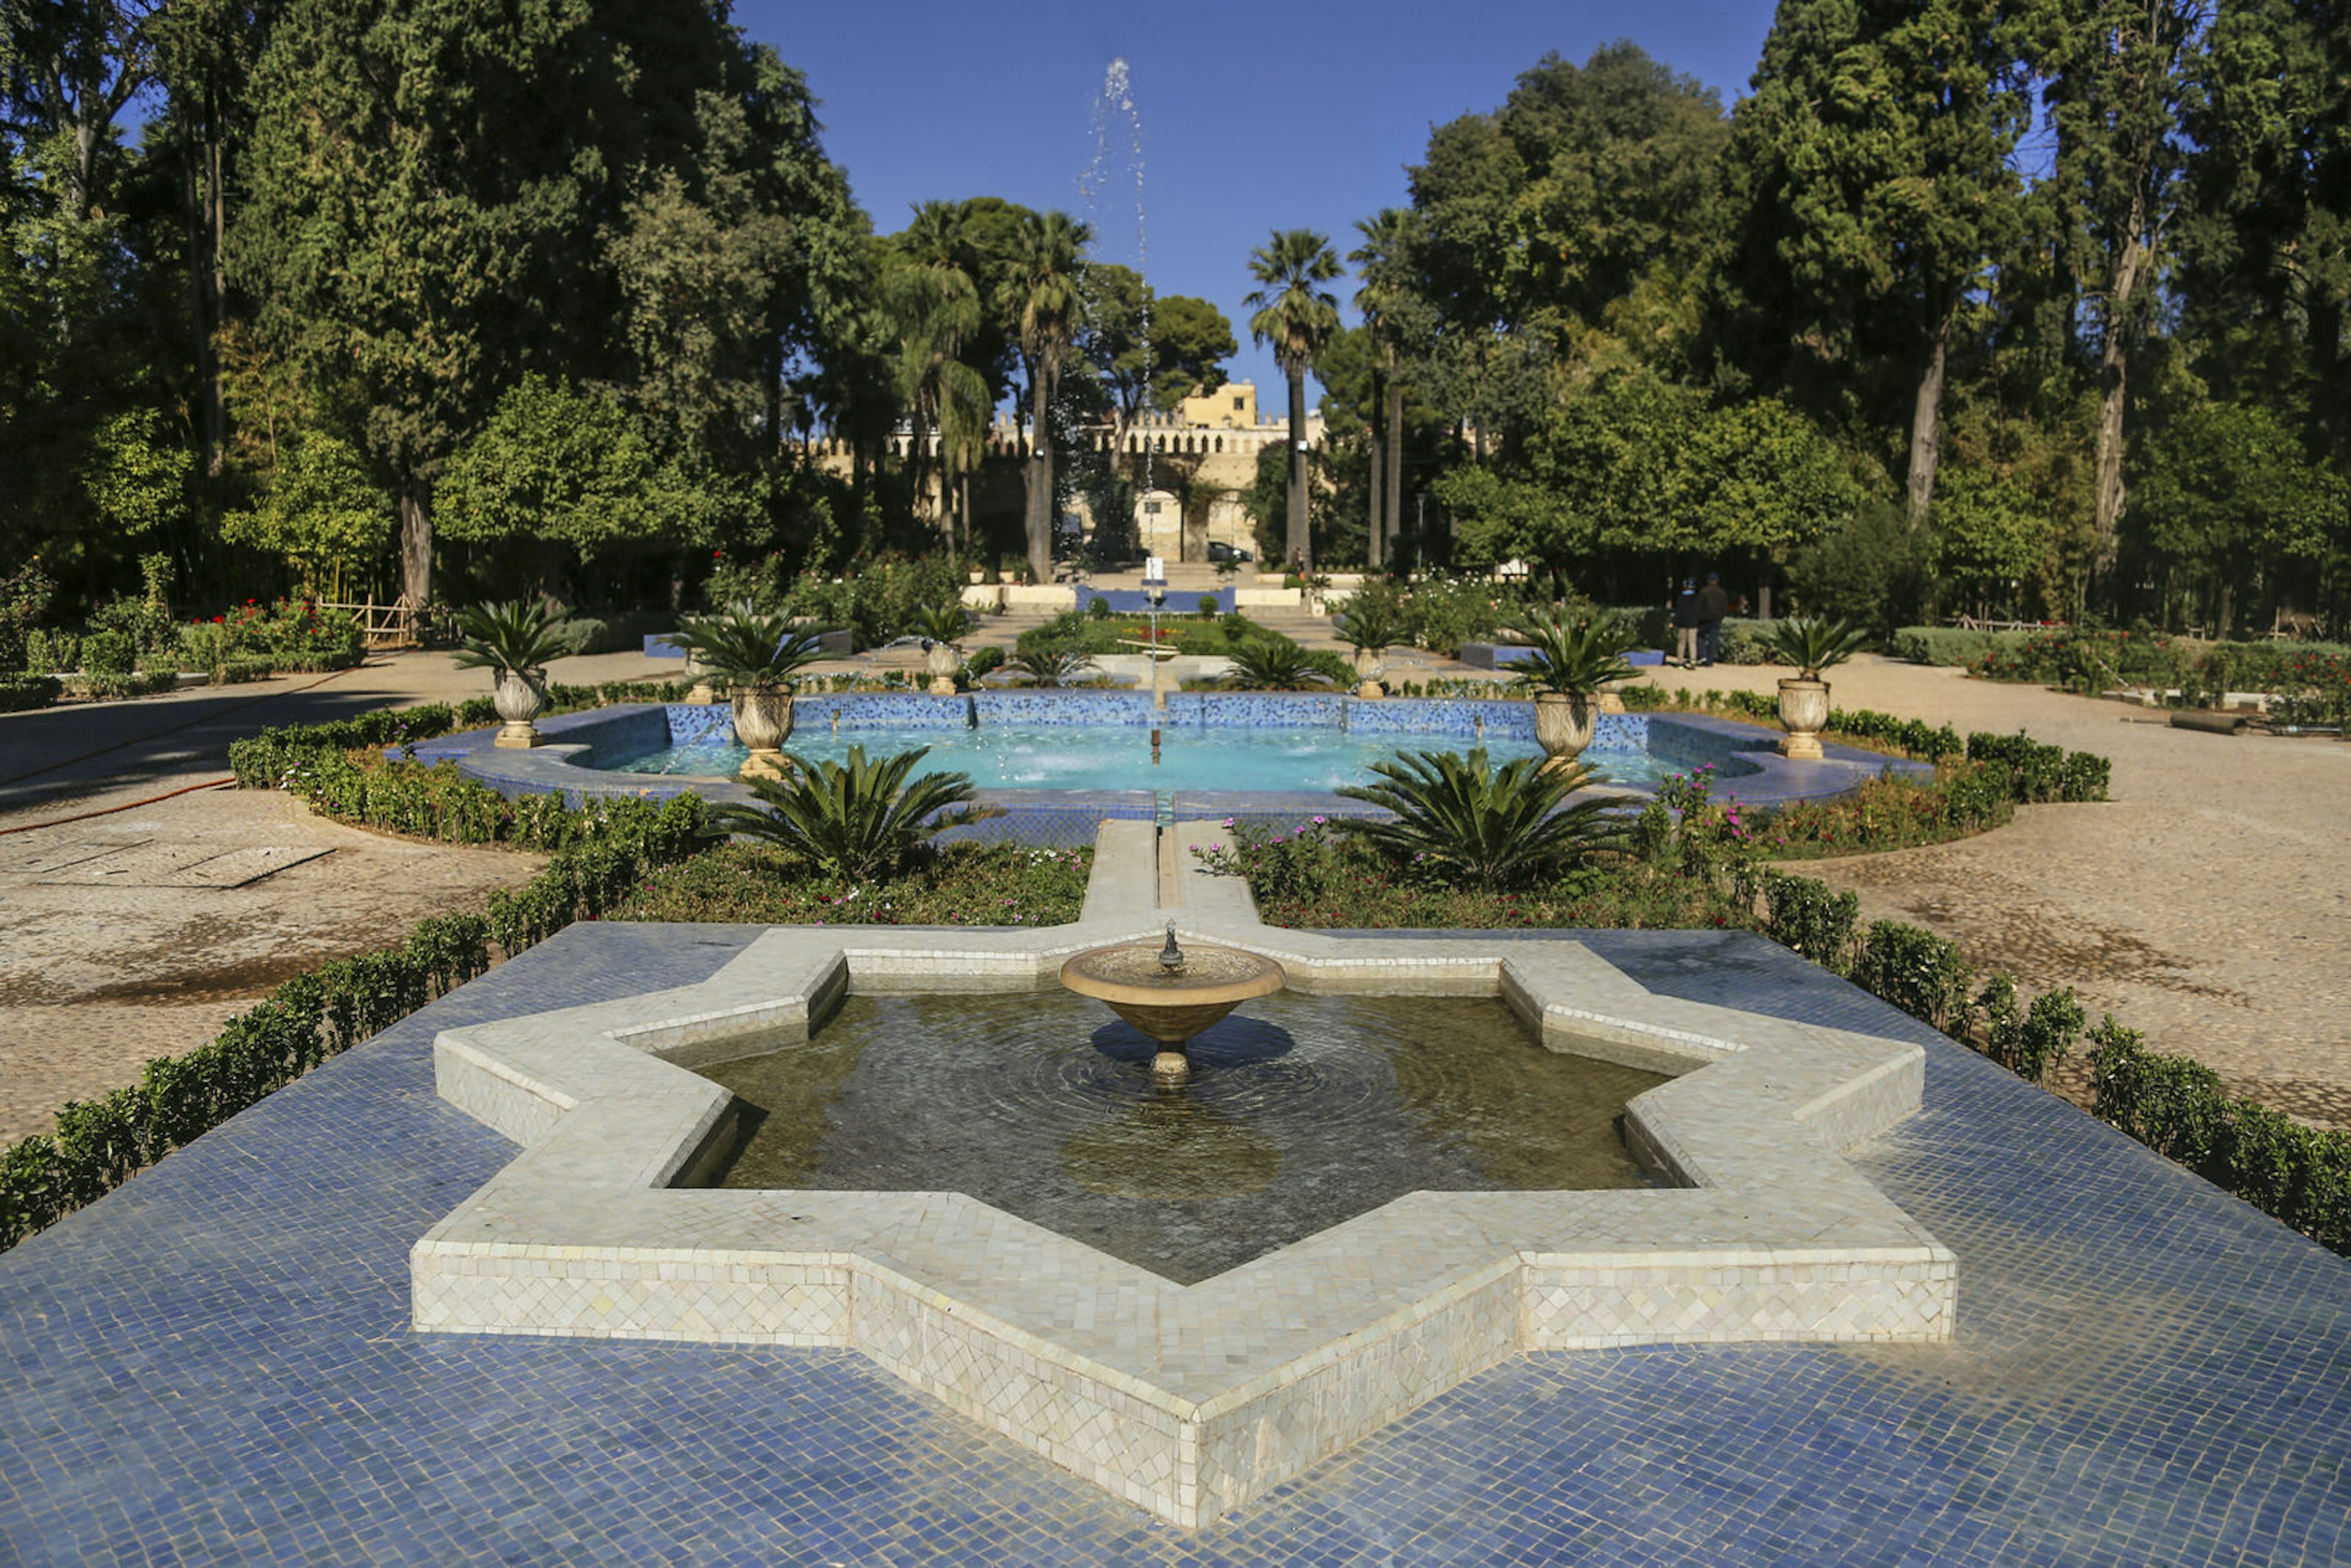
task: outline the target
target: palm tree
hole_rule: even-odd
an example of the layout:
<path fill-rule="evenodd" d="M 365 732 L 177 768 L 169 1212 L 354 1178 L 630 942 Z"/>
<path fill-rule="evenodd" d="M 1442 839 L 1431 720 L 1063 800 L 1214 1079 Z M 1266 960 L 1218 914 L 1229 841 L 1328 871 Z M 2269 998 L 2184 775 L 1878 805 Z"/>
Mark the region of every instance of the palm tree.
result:
<path fill-rule="evenodd" d="M 1354 301 L 1382 353 L 1377 373 L 1383 427 L 1375 444 L 1372 486 L 1373 516 L 1368 546 L 1368 563 L 1376 568 L 1384 564 L 1386 543 L 1401 537 L 1403 388 L 1400 374 L 1403 341 L 1399 314 L 1413 293 L 1411 250 L 1417 235 L 1416 216 L 1410 209 L 1384 208 L 1373 217 L 1356 223 L 1364 242 L 1348 256 L 1359 267 L 1363 284 Z"/>
<path fill-rule="evenodd" d="M 1290 455 L 1288 498 L 1287 549 L 1302 567 L 1311 566 L 1307 479 L 1305 375 L 1340 326 L 1336 297 L 1315 287 L 1341 277 L 1341 263 L 1323 235 L 1306 228 L 1273 232 L 1269 245 L 1251 253 L 1250 271 L 1261 287 L 1244 299 L 1255 311 L 1249 323 L 1253 341 L 1261 346 L 1270 343 L 1288 381 Z"/>
<path fill-rule="evenodd" d="M 1019 341 L 1031 394 L 1032 445 L 1027 471 L 1026 541 L 1031 572 L 1040 583 L 1052 581 L 1054 457 L 1050 431 L 1050 406 L 1076 340 L 1082 303 L 1078 283 L 1081 252 L 1092 237 L 1090 227 L 1058 211 L 1024 216 L 1019 238 L 1014 289 L 1019 309 Z"/>
<path fill-rule="evenodd" d="M 898 240 L 899 264 L 885 278 L 885 287 L 901 347 L 898 374 L 901 393 L 913 413 L 910 464 L 918 507 L 924 493 L 928 436 L 935 429 L 941 441 L 940 522 L 945 540 L 952 549 L 956 535 L 951 506 L 954 475 L 961 466 L 975 465 L 992 398 L 984 377 L 959 358 L 964 343 L 983 323 L 980 293 L 971 270 L 961 204 L 934 200 L 916 206 L 914 220 Z"/>

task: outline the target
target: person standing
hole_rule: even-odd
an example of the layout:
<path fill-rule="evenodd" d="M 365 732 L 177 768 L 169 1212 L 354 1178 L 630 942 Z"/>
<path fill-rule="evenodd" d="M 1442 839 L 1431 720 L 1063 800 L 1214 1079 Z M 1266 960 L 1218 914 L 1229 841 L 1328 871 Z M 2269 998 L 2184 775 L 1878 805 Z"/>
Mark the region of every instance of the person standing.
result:
<path fill-rule="evenodd" d="M 1720 623 L 1729 612 L 1729 602 L 1727 592 L 1721 585 L 1719 572 L 1708 571 L 1705 584 L 1697 596 L 1698 638 L 1699 662 L 1702 666 L 1713 666 L 1719 655 Z"/>
<path fill-rule="evenodd" d="M 1695 667 L 1698 657 L 1698 595 L 1694 579 L 1685 578 L 1682 582 L 1680 594 L 1673 601 L 1672 622 L 1677 636 L 1676 660 L 1683 668 Z"/>

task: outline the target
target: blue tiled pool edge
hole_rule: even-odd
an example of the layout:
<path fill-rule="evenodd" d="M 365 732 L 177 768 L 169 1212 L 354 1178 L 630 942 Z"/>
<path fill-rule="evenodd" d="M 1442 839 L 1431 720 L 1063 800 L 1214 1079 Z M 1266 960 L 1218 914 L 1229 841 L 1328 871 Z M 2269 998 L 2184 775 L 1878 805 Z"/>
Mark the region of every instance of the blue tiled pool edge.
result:
<path fill-rule="evenodd" d="M 794 728 L 943 727 L 994 723 L 1040 727 L 1104 725 L 1146 729 L 1344 727 L 1353 733 L 1394 735 L 1400 747 L 1460 747 L 1489 735 L 1531 739 L 1532 705 L 1506 699 L 1363 698 L 1339 694 L 1169 694 L 1163 710 L 1141 692 L 987 691 L 944 697 L 912 693 L 804 695 L 794 702 Z M 728 725 L 725 705 L 621 705 L 543 719 L 537 724 L 547 744 L 527 751 L 491 747 L 488 729 L 415 744 L 413 754 L 422 762 L 452 761 L 467 777 L 506 794 L 559 793 L 574 805 L 611 799 L 664 800 L 692 790 L 715 800 L 750 801 L 752 794 L 736 781 L 610 771 L 592 766 L 597 749 L 628 757 Z M 1715 767 L 1718 796 L 1761 807 L 1844 795 L 1884 771 L 1931 777 L 1930 767 L 1834 744 L 1822 762 L 1796 763 L 1777 755 L 1778 730 L 1690 714 L 1629 713 L 1599 715 L 1592 752 L 1641 748 L 1686 768 Z M 1150 820 L 1159 812 L 1161 793 L 1141 779 L 1132 790 L 982 790 L 977 799 L 997 815 L 946 835 L 952 839 L 1061 845 L 1090 843 L 1101 820 Z M 1167 802 L 1175 820 L 1274 820 L 1295 815 L 1380 815 L 1374 808 L 1319 791 L 1215 792 L 1179 790 Z"/>

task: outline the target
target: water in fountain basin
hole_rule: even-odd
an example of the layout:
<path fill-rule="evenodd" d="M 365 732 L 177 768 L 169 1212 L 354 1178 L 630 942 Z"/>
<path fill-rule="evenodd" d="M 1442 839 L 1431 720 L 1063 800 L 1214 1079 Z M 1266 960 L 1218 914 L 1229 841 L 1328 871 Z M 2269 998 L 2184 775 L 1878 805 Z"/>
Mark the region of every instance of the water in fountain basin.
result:
<path fill-rule="evenodd" d="M 854 997 L 809 1041 L 705 1071 L 750 1105 L 748 1134 L 722 1183 L 738 1188 L 960 1191 L 1185 1284 L 1213 1276 L 1416 1190 L 1558 1190 L 1643 1186 L 1615 1125 L 1626 1099 L 1663 1081 L 1653 1074 L 1542 1051 L 1499 1000 L 1276 995 L 1257 999 L 1190 1041 L 1194 1077 L 1180 1092 L 1155 1088 L 1149 1070 L 1154 1043 L 1086 998 L 1058 992 L 1004 996 Z"/>
<path fill-rule="evenodd" d="M 1163 729 L 1160 764 L 1150 763 L 1149 731 L 1141 728 L 989 725 L 973 728 L 863 728 L 831 733 L 818 727 L 794 731 L 784 748 L 807 758 L 839 761 L 856 744 L 872 758 L 929 747 L 917 772 L 962 771 L 979 788 L 993 789 L 1118 789 L 1327 792 L 1340 786 L 1371 783 L 1370 763 L 1393 758 L 1399 748 L 1466 751 L 1476 743 L 1460 737 L 1361 736 L 1327 728 L 1186 727 Z M 645 756 L 598 761 L 597 766 L 617 771 L 725 777 L 735 774 L 748 751 L 729 743 L 673 747 Z M 1605 783 L 1645 789 L 1687 765 L 1665 763 L 1635 750 L 1593 750 L 1584 756 Z M 1534 742 L 1490 738 L 1484 743 L 1493 764 L 1541 754 Z"/>

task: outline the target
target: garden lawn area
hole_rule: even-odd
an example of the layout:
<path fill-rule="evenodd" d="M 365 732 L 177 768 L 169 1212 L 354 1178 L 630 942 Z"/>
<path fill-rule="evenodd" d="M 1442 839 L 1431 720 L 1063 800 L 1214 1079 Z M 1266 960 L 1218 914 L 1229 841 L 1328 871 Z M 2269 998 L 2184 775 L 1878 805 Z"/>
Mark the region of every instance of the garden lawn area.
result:
<path fill-rule="evenodd" d="M 797 925 L 831 924 L 935 925 L 1051 925 L 1078 920 L 1092 862 L 1092 851 L 969 844 L 948 844 L 891 879 L 849 886 L 809 862 L 773 847 L 736 843 L 719 846 L 648 874 L 605 918 L 642 921 Z"/>

